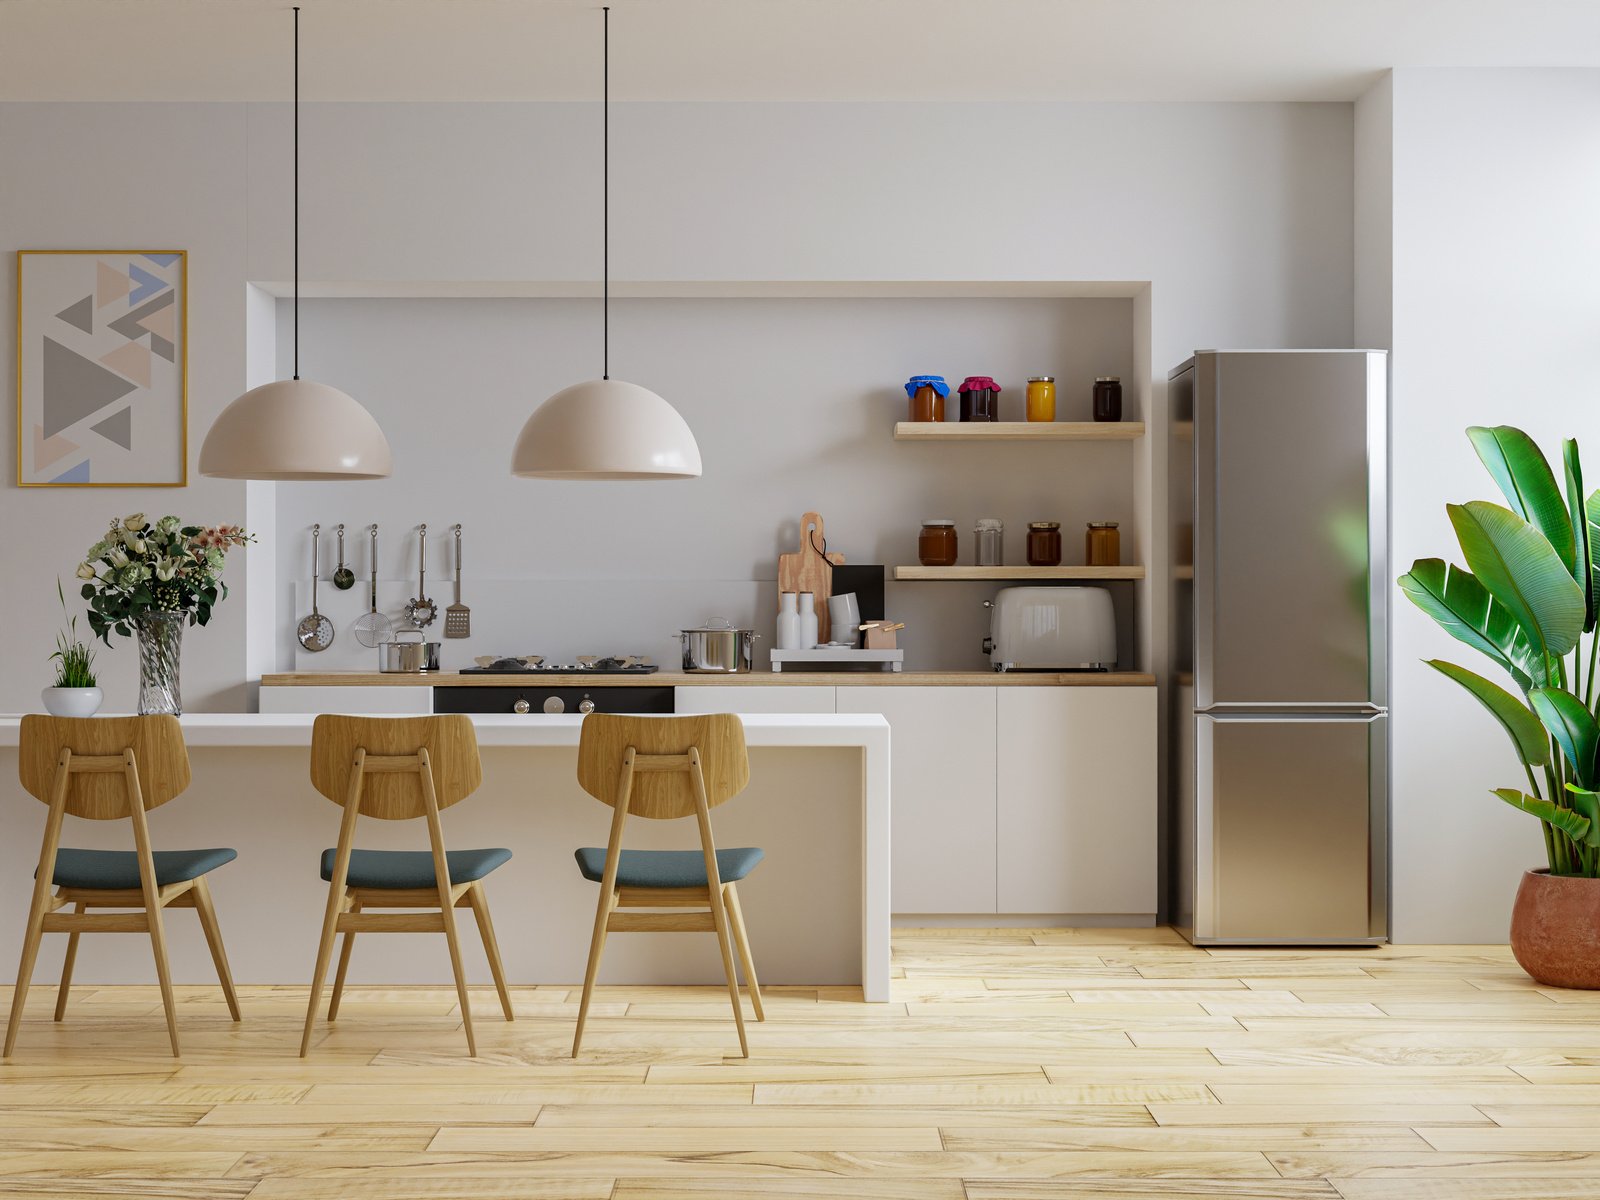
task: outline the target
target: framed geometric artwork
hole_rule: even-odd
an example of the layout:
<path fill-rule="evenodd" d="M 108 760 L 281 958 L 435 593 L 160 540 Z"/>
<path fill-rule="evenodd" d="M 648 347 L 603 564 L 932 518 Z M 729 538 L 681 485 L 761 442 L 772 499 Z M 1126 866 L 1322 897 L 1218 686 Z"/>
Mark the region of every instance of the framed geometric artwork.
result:
<path fill-rule="evenodd" d="M 187 481 L 187 257 L 184 251 L 18 251 L 17 256 L 17 481 L 19 486 L 184 486 Z"/>

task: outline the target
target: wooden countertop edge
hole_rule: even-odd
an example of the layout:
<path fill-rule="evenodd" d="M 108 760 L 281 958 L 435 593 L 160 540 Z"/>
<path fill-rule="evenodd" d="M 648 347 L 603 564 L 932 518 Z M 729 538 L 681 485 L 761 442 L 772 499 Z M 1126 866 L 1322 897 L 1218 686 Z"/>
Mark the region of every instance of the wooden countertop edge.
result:
<path fill-rule="evenodd" d="M 280 687 L 307 686 L 467 686 L 533 687 L 676 686 L 1031 686 L 1130 687 L 1155 686 L 1154 675 L 1132 672 L 1098 673 L 1000 673 L 984 671 L 958 672 L 762 672 L 742 674 L 693 674 L 661 672 L 640 676 L 552 675 L 463 675 L 455 671 L 430 674 L 389 674 L 373 672 L 298 672 L 263 675 L 261 686 Z"/>

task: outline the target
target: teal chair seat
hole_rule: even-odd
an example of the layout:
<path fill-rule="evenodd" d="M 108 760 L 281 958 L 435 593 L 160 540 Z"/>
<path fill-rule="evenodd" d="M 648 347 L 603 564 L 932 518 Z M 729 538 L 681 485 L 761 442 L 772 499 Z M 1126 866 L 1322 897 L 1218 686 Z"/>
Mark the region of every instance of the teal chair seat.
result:
<path fill-rule="evenodd" d="M 100 890 L 135 890 L 141 887 L 137 855 L 134 851 L 79 849 L 63 848 L 58 851 L 52 881 L 58 887 Z M 163 886 L 195 879 L 236 859 L 236 850 L 229 848 L 209 848 L 192 850 L 154 850 L 152 854 L 157 886 Z"/>
<path fill-rule="evenodd" d="M 402 890 L 434 888 L 437 884 L 432 854 L 428 851 L 395 851 L 352 849 L 347 880 L 347 887 Z M 483 878 L 512 858 L 512 852 L 504 847 L 445 851 L 451 884 L 474 882 Z M 337 851 L 331 848 L 324 851 L 321 860 L 321 876 L 324 881 L 332 880 Z"/>
<path fill-rule="evenodd" d="M 616 885 L 623 887 L 669 889 L 703 888 L 708 886 L 703 852 L 699 850 L 667 851 L 621 850 Z M 718 871 L 722 884 L 737 882 L 747 877 L 764 858 L 764 851 L 759 847 L 716 849 Z M 598 882 L 603 880 L 606 856 L 605 848 L 577 849 L 576 858 L 581 874 L 588 880 Z"/>

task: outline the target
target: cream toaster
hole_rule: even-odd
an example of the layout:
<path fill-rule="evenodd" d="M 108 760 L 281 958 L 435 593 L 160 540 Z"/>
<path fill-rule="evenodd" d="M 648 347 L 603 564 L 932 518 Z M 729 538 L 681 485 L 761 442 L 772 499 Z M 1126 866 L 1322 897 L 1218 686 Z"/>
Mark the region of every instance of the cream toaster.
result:
<path fill-rule="evenodd" d="M 1112 598 L 1106 588 L 1067 586 L 1063 587 L 1011 587 L 1000 589 L 993 600 L 984 602 L 991 611 L 991 631 L 983 646 L 995 671 L 1056 670 L 1111 670 L 1117 663 L 1117 642 Z"/>

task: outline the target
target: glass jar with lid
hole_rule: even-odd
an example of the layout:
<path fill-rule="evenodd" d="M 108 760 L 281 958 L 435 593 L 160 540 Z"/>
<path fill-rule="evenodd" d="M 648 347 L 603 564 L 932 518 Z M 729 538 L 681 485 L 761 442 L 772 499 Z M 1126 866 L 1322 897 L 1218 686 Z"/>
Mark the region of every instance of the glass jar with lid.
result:
<path fill-rule="evenodd" d="M 924 520 L 918 539 L 918 556 L 922 565 L 932 567 L 954 566 L 957 561 L 957 534 L 954 519 L 937 518 Z"/>
<path fill-rule="evenodd" d="M 913 375 L 904 386 L 909 402 L 908 419 L 913 422 L 940 422 L 944 420 L 945 399 L 950 391 L 948 384 L 942 375 Z"/>
<path fill-rule="evenodd" d="M 1062 557 L 1062 544 L 1059 521 L 1037 521 L 1029 523 L 1027 541 L 1027 561 L 1030 566 L 1049 567 L 1060 565 Z"/>
<path fill-rule="evenodd" d="M 1002 388 L 989 376 L 968 376 L 959 386 L 959 412 L 961 422 L 998 422 L 998 395 Z"/>
<path fill-rule="evenodd" d="M 1120 540 L 1119 523 L 1115 521 L 1092 521 L 1087 523 L 1085 562 L 1091 566 L 1120 566 Z"/>
<path fill-rule="evenodd" d="M 979 518 L 975 526 L 975 565 L 982 567 L 997 567 L 1003 565 L 1003 522 L 997 518 Z"/>
<path fill-rule="evenodd" d="M 1119 422 L 1122 418 L 1122 386 L 1119 377 L 1096 377 L 1093 388 L 1092 413 L 1094 422 Z"/>
<path fill-rule="evenodd" d="M 1027 382 L 1025 404 L 1027 422 L 1053 422 L 1056 418 L 1056 384 L 1053 376 L 1037 376 L 1029 378 Z"/>

